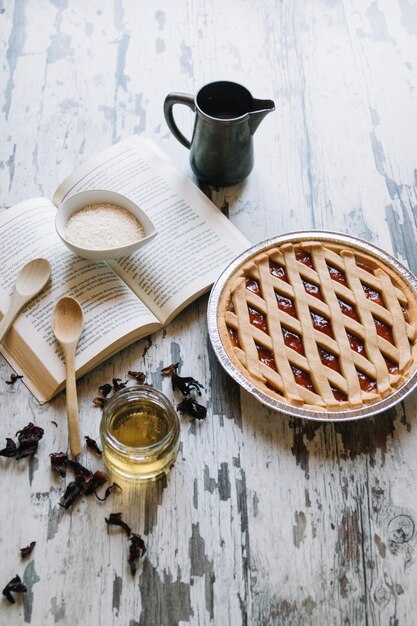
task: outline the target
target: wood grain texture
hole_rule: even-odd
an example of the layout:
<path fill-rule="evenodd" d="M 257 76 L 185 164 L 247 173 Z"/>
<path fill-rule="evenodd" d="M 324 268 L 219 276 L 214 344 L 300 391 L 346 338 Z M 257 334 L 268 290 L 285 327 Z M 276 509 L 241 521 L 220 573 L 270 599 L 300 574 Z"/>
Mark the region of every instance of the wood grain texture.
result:
<path fill-rule="evenodd" d="M 174 398 L 168 382 L 158 374 L 162 366 L 179 361 L 183 375 L 191 374 L 204 384 L 203 401 L 209 408 L 205 424 L 182 420 L 180 455 L 168 481 L 126 489 L 103 503 L 85 497 L 67 512 L 57 505 L 66 483 L 50 473 L 49 452 L 67 449 L 64 394 L 40 408 L 20 382 L 7 387 L 11 367 L 0 359 L 1 441 L 32 420 L 46 430 L 35 457 L 16 462 L 0 458 L 1 489 L 0 506 L 1 589 L 16 573 L 25 581 L 29 591 L 12 606 L 0 601 L 0 624 L 172 626 L 182 624 L 315 626 L 329 624 L 412 626 L 417 622 L 416 547 L 417 400 L 415 394 L 394 409 L 370 420 L 343 424 L 308 423 L 269 411 L 238 388 L 219 366 L 207 340 L 206 296 L 182 313 L 166 330 L 135 344 L 84 377 L 78 385 L 82 433 L 98 438 L 100 410 L 91 405 L 99 385 L 115 376 L 125 379 L 130 368 L 147 372 L 147 381 Z M 417 272 L 416 219 L 417 59 L 417 6 L 413 0 L 264 0 L 183 0 L 120 0 L 113 2 L 70 0 L 3 0 L 0 4 L 1 95 L 0 208 L 37 195 L 50 196 L 60 180 L 92 154 L 135 132 L 153 138 L 190 177 L 187 152 L 168 132 L 162 113 L 163 98 L 170 91 L 193 93 L 205 83 L 222 78 L 244 83 L 256 97 L 275 99 L 276 111 L 266 118 L 255 135 L 255 168 L 246 182 L 228 189 L 207 190 L 215 202 L 253 243 L 282 232 L 316 228 L 352 233 L 384 248 Z M 127 542 L 122 533 L 107 529 L 104 520 L 111 511 L 121 511 L 131 527 L 145 537 L 147 553 L 134 580 L 127 567 Z M 187 110 L 177 112 L 184 133 L 191 135 L 192 117 Z M 101 467 L 101 460 L 84 449 L 80 461 L 93 469 Z M 36 540 L 32 557 L 21 561 L 19 549 Z"/>

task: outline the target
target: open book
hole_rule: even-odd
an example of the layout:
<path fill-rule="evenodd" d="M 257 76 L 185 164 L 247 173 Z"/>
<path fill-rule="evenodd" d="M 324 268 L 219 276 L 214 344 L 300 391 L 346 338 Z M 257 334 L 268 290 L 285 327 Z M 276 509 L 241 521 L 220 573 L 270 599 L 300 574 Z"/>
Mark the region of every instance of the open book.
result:
<path fill-rule="evenodd" d="M 192 301 L 208 290 L 228 262 L 248 246 L 249 242 L 187 177 L 177 171 L 165 155 L 149 140 L 134 136 L 105 150 L 72 173 L 55 191 L 52 201 L 46 198 L 36 198 L 18 204 L 0 214 L 0 317 L 4 316 L 12 295 L 14 282 L 19 269 L 32 258 L 45 257 L 51 262 L 53 277 L 41 294 L 30 302 L 9 331 L 0 349 L 15 370 L 24 375 L 24 382 L 40 402 L 48 401 L 65 386 L 65 368 L 61 350 L 51 330 L 51 314 L 57 300 L 64 295 L 73 295 L 84 309 L 85 324 L 76 355 L 77 378 L 99 363 L 133 342 L 162 328 Z M 92 262 L 76 256 L 65 247 L 56 233 L 54 224 L 56 208 L 63 199 L 77 191 L 95 188 L 108 189 L 125 194 L 141 206 L 153 221 L 158 232 L 155 238 L 142 249 L 128 257 L 106 262 Z"/>

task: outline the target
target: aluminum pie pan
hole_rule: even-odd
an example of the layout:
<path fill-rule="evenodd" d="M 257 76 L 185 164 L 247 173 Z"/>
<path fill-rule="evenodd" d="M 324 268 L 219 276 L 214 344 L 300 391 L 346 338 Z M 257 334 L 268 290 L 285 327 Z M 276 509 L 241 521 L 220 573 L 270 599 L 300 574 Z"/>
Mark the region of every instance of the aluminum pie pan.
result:
<path fill-rule="evenodd" d="M 219 304 L 223 290 L 229 278 L 239 267 L 253 256 L 262 252 L 273 246 L 289 243 L 294 243 L 310 241 L 318 241 L 350 246 L 381 261 L 398 274 L 400 279 L 417 295 L 417 278 L 403 265 L 396 259 L 380 248 L 362 239 L 337 232 L 314 230 L 286 233 L 263 241 L 250 247 L 229 263 L 217 280 L 212 288 L 208 304 L 208 332 L 213 349 L 220 363 L 225 370 L 242 388 L 268 408 L 284 413 L 293 417 L 317 421 L 347 421 L 370 417 L 378 414 L 391 408 L 403 400 L 417 387 L 417 368 L 410 376 L 404 384 L 387 397 L 363 407 L 338 411 L 328 411 L 308 409 L 291 405 L 272 397 L 254 385 L 235 365 L 229 357 L 222 343 L 217 321 Z"/>

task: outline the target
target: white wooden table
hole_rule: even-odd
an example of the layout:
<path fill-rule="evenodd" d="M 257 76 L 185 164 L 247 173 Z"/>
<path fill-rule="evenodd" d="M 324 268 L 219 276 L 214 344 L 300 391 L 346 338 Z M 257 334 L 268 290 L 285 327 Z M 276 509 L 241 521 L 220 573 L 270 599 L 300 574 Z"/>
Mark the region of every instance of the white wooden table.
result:
<path fill-rule="evenodd" d="M 78 388 L 83 431 L 98 440 L 100 410 L 91 405 L 98 386 L 133 369 L 147 372 L 147 380 L 173 397 L 167 380 L 158 375 L 161 367 L 180 360 L 182 373 L 192 375 L 205 385 L 202 401 L 209 407 L 206 423 L 182 422 L 180 455 L 168 481 L 123 491 L 102 503 L 83 498 L 68 512 L 58 506 L 64 483 L 50 473 L 49 452 L 67 449 L 64 394 L 40 407 L 20 381 L 9 387 L 10 365 L 0 359 L 0 435 L 2 446 L 23 422 L 34 421 L 46 430 L 36 456 L 16 462 L 0 458 L 0 588 L 18 573 L 29 589 L 14 605 L 0 600 L 0 624 L 164 626 L 182 624 L 320 626 L 326 624 L 413 626 L 417 619 L 417 562 L 415 523 L 417 512 L 417 395 L 377 418 L 355 423 L 306 423 L 265 409 L 233 383 L 219 366 L 206 338 L 207 295 L 188 308 L 164 331 L 132 346 L 81 379 Z M 354 234 L 383 247 L 417 272 L 416 220 L 417 124 L 417 4 L 415 0 L 185 0 L 89 1 L 4 0 L 0 3 L 1 99 L 0 128 L 0 208 L 34 196 L 50 194 L 59 182 L 90 155 L 135 132 L 155 140 L 189 177 L 188 152 L 170 135 L 162 115 L 163 97 L 172 90 L 193 93 L 202 85 L 216 79 L 234 80 L 247 86 L 256 97 L 274 99 L 277 110 L 266 118 L 255 135 L 255 169 L 243 185 L 211 191 L 212 199 L 253 243 L 283 232 L 317 227 Z M 134 579 L 128 570 L 126 540 L 122 532 L 108 532 L 103 518 L 116 511 L 145 539 L 147 552 Z M 102 463 L 85 450 L 80 461 L 95 469 Z M 21 561 L 19 549 L 36 540 L 32 556 Z M 191 114 L 184 113 L 181 124 L 191 134 Z"/>

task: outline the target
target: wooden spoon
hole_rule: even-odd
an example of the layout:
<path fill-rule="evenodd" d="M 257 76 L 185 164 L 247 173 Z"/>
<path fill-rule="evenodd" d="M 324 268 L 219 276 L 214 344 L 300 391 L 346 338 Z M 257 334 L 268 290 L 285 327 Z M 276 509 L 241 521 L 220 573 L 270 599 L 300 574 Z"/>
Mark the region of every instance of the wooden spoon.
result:
<path fill-rule="evenodd" d="M 62 348 L 64 355 L 66 367 L 66 401 L 67 409 L 69 441 L 71 453 L 74 457 L 78 456 L 81 451 L 80 433 L 78 407 L 75 373 L 75 353 L 77 344 L 83 328 L 84 320 L 83 310 L 77 300 L 71 297 L 62 297 L 56 304 L 52 316 L 52 328 L 56 338 Z"/>
<path fill-rule="evenodd" d="M 8 310 L 0 323 L 0 344 L 20 311 L 31 299 L 41 291 L 48 281 L 51 273 L 51 267 L 49 262 L 43 258 L 38 258 L 32 260 L 23 266 L 19 272 L 16 279 L 14 290 L 10 305 Z"/>

